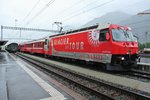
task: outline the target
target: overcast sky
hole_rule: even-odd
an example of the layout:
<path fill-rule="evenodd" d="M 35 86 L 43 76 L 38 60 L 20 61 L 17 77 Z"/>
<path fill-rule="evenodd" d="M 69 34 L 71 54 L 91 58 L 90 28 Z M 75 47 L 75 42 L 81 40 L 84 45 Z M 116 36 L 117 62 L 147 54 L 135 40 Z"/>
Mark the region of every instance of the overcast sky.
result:
<path fill-rule="evenodd" d="M 117 11 L 121 11 L 130 14 L 137 14 L 137 13 L 145 10 L 150 9 L 150 0 L 0 0 L 0 24 L 3 25 L 11 26 L 26 27 L 41 28 L 48 29 L 52 29 L 52 23 L 56 21 L 62 22 L 64 27 L 78 27 L 97 17 L 99 17 L 109 12 Z M 49 33 L 33 32 L 32 32 L 25 31 L 21 32 L 21 37 L 24 38 L 30 38 L 30 39 L 43 37 L 47 35 Z M 17 38 L 19 37 L 19 33 L 20 32 L 16 31 L 5 30 L 4 33 L 4 38 Z M 55 30 L 56 26 L 54 26 Z"/>

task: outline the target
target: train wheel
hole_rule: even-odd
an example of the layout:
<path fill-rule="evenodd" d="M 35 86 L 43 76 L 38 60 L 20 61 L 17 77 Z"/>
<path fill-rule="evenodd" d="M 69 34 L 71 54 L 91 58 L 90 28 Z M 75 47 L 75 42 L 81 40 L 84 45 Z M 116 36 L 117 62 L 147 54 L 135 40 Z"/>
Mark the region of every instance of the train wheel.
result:
<path fill-rule="evenodd" d="M 105 71 L 107 70 L 107 65 L 105 64 L 102 65 L 102 70 Z"/>
<path fill-rule="evenodd" d="M 49 57 L 45 54 L 44 53 L 44 58 L 48 58 Z"/>

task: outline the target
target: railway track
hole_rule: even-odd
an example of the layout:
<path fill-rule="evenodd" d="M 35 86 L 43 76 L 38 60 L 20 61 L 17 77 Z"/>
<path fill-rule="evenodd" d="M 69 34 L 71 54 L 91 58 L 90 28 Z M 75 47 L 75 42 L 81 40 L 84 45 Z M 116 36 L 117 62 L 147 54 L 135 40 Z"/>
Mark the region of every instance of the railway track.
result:
<path fill-rule="evenodd" d="M 146 100 L 150 99 L 150 95 L 146 95 L 137 90 L 135 91 L 131 90 L 133 89 L 128 89 L 124 87 L 121 87 L 105 81 L 79 73 L 71 71 L 71 70 L 61 68 L 60 66 L 53 65 L 49 65 L 31 58 L 21 55 L 17 55 L 26 61 L 31 63 L 35 65 L 42 70 L 47 73 L 52 77 L 53 77 L 57 80 L 62 81 L 69 86 L 69 87 L 83 95 L 88 99 L 90 99 L 113 100 L 117 99 L 120 100 Z"/>
<path fill-rule="evenodd" d="M 117 72 L 117 75 L 116 73 L 116 72 L 109 72 L 105 71 L 101 68 L 96 67 L 96 65 L 93 66 L 93 65 L 84 66 L 86 65 L 82 63 L 83 64 L 79 63 L 81 64 L 77 63 L 74 63 L 74 65 L 77 65 L 81 67 L 85 67 L 91 70 L 97 70 L 95 71 L 99 70 L 101 72 L 108 73 L 109 74 L 123 76 L 124 77 L 128 76 L 126 77 L 131 78 L 141 81 L 145 80 L 143 81 L 150 81 L 150 72 L 144 71 L 143 71 L 140 69 L 135 69 L 137 70 L 133 69 L 131 71 L 125 72 Z M 65 61 L 59 60 L 57 59 L 58 62 L 63 62 Z M 67 62 L 65 63 L 71 64 L 73 63 Z M 150 66 L 148 65 L 147 65 L 148 68 Z M 37 57 L 42 57 L 40 56 L 39 56 Z M 140 66 L 142 67 L 143 66 L 139 65 Z M 51 60 L 53 60 L 52 58 Z M 146 67 L 146 65 L 144 66 Z"/>
<path fill-rule="evenodd" d="M 134 76 L 145 79 L 150 80 L 150 73 L 145 71 L 133 70 L 131 70 L 128 74 L 132 76 Z"/>
<path fill-rule="evenodd" d="M 142 81 L 143 81 L 147 82 L 145 81 L 149 82 L 150 80 L 150 73 L 145 71 L 136 70 L 132 69 L 131 71 L 117 72 L 118 73 L 114 72 L 105 72 L 113 75 L 122 76 L 120 77 L 125 77 L 137 80 Z"/>

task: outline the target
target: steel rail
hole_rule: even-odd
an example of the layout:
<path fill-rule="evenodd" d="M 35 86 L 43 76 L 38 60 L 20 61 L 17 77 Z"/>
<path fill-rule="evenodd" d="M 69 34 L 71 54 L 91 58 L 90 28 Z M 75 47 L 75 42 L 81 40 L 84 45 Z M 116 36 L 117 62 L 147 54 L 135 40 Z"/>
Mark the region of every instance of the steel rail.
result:
<path fill-rule="evenodd" d="M 131 71 L 127 73 L 127 74 L 138 77 L 145 79 L 146 79 L 150 80 L 150 73 L 143 71 L 135 70 L 131 70 Z"/>
<path fill-rule="evenodd" d="M 91 82 L 97 83 L 110 88 L 118 91 L 124 94 L 126 94 L 135 98 L 138 100 L 142 100 L 141 99 L 145 100 L 150 99 L 150 96 L 148 96 L 144 94 L 142 94 L 138 92 L 136 92 L 129 90 L 119 87 L 115 86 L 112 85 L 99 80 L 89 76 L 85 75 L 82 74 L 82 76 L 80 73 L 72 72 L 69 70 L 65 70 L 65 74 L 66 73 L 76 74 L 76 76 L 77 76 L 84 79 L 89 80 Z M 100 95 L 108 99 L 116 99 L 111 97 L 103 93 L 98 92 L 100 91 L 95 91 L 93 88 L 91 89 L 88 87 L 84 85 L 80 84 L 80 82 L 76 82 L 76 81 L 69 78 L 63 76 L 59 73 L 56 73 L 56 71 L 51 72 L 54 73 L 60 76 L 69 80 L 70 81 L 76 83 L 74 84 L 78 84 L 78 86 L 82 87 L 87 90 L 88 90 L 96 95 Z M 35 66 L 43 67 L 45 70 L 50 71 L 48 66 L 50 66 L 54 68 L 54 67 L 60 70 L 64 70 L 65 69 L 63 69 L 59 67 L 59 69 L 55 64 L 54 66 L 47 64 L 43 63 L 45 62 L 35 61 L 36 60 L 28 57 L 26 57 L 22 55 L 20 56 L 21 55 L 16 55 L 19 56 L 24 59 L 26 59 L 26 60 L 35 64 L 37 65 Z"/>
<path fill-rule="evenodd" d="M 28 58 L 18 55 L 16 55 L 31 63 L 41 68 L 41 66 L 43 70 L 44 68 L 44 70 L 54 74 L 55 75 L 60 76 L 58 77 L 63 77 L 63 78 L 68 80 L 73 83 L 82 88 L 89 92 L 98 96 L 101 96 L 102 99 L 109 100 L 116 100 L 114 98 L 107 95 L 103 93 L 101 93 L 98 91 L 96 91 L 92 88 L 90 88 L 82 84 L 81 84 L 77 81 L 71 79 L 71 78 L 64 76 L 60 73 L 57 73 L 56 70 L 51 70 L 49 69 L 50 65 L 47 66 L 47 65 L 40 62 L 40 63 L 32 59 Z"/>

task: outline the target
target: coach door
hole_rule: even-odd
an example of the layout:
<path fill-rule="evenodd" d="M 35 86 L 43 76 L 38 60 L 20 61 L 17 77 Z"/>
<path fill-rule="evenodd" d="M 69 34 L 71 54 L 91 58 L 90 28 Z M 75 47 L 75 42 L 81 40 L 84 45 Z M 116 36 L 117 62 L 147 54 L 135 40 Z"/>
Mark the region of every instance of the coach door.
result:
<path fill-rule="evenodd" d="M 48 54 L 49 44 L 49 39 L 45 39 L 45 45 L 44 46 L 45 54 Z"/>

